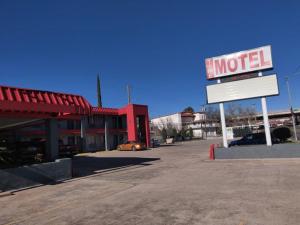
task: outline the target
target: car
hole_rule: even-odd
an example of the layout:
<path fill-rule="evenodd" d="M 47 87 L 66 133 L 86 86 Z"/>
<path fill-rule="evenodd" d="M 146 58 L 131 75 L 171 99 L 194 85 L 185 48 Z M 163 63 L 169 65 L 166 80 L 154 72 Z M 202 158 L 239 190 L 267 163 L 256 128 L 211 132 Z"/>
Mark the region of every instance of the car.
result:
<path fill-rule="evenodd" d="M 161 146 L 160 145 L 160 141 L 156 139 L 152 139 L 151 142 L 151 147 L 154 148 Z"/>
<path fill-rule="evenodd" d="M 233 146 L 246 145 L 253 145 L 262 144 L 266 144 L 266 142 L 265 133 L 261 132 L 262 133 L 252 133 L 245 135 L 245 136 L 238 140 L 231 141 L 231 144 L 230 142 L 229 147 Z"/>
<path fill-rule="evenodd" d="M 123 151 L 123 150 L 127 151 L 131 151 L 142 150 L 146 149 L 146 145 L 144 143 L 132 141 L 128 141 L 123 144 L 121 144 L 117 146 L 117 150 Z"/>

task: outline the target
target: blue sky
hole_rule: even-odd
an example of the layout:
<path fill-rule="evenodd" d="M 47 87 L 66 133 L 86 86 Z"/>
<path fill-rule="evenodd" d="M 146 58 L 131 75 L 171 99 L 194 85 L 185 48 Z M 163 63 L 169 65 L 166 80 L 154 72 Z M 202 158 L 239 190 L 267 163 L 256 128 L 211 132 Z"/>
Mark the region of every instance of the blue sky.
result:
<path fill-rule="evenodd" d="M 135 103 L 148 104 L 151 116 L 155 116 L 179 111 L 190 105 L 197 110 L 205 103 L 205 87 L 208 83 L 205 77 L 204 58 L 272 44 L 274 71 L 279 75 L 280 97 L 267 98 L 269 110 L 283 109 L 288 107 L 286 88 L 284 84 L 284 76 L 300 70 L 300 1 L 270 1 L 200 1 L 196 0 L 178 1 L 109 0 L 103 1 L 30 0 L 0 0 L 0 84 L 4 85 L 42 89 L 84 95 L 92 104 L 96 105 L 96 73 L 101 72 L 103 104 L 107 107 L 119 107 L 126 104 L 126 84 L 131 84 L 133 91 L 133 99 Z M 290 77 L 293 105 L 300 108 L 300 74 Z M 244 105 L 256 104 L 259 112 L 261 109 L 259 100 L 242 101 Z"/>

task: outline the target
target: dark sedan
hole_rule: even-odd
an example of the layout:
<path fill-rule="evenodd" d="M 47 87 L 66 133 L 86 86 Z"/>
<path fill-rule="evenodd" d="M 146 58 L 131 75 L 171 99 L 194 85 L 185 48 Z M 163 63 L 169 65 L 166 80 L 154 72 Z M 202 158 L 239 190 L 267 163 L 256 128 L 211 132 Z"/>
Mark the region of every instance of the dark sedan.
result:
<path fill-rule="evenodd" d="M 248 145 L 253 145 L 266 144 L 266 140 L 265 133 L 250 133 L 252 134 L 248 134 L 241 138 L 242 139 L 232 141 L 229 145 L 230 146 Z"/>

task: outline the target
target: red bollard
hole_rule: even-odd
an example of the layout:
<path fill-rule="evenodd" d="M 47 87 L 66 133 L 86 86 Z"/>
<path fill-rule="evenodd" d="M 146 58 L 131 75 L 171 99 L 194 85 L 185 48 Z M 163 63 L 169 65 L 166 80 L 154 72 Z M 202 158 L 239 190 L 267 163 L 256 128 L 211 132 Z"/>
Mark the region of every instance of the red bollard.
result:
<path fill-rule="evenodd" d="M 210 160 L 215 160 L 214 149 L 215 149 L 215 145 L 213 144 L 210 145 L 209 154 Z"/>

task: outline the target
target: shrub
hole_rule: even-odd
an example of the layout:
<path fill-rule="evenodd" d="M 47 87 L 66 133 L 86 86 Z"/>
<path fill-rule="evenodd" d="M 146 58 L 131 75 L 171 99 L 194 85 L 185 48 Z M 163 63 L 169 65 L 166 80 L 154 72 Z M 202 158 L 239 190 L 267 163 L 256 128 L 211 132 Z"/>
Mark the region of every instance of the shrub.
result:
<path fill-rule="evenodd" d="M 292 136 L 290 129 L 287 127 L 279 127 L 275 129 L 274 128 L 273 135 L 274 137 L 278 139 L 282 142 L 284 142 L 289 138 Z"/>
<path fill-rule="evenodd" d="M 163 140 L 165 141 L 167 138 L 167 131 L 164 127 L 161 131 L 161 135 Z"/>
<path fill-rule="evenodd" d="M 173 127 L 171 136 L 176 140 L 177 139 L 178 133 L 176 129 L 174 128 Z"/>
<path fill-rule="evenodd" d="M 183 127 L 178 133 L 178 136 L 180 140 L 185 140 L 186 136 L 186 131 Z"/>
<path fill-rule="evenodd" d="M 189 128 L 189 137 L 192 139 L 194 135 L 193 134 L 193 129 L 191 128 Z"/>

